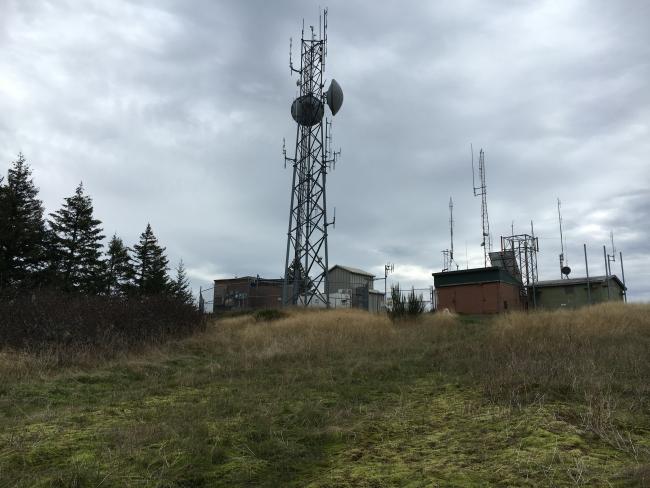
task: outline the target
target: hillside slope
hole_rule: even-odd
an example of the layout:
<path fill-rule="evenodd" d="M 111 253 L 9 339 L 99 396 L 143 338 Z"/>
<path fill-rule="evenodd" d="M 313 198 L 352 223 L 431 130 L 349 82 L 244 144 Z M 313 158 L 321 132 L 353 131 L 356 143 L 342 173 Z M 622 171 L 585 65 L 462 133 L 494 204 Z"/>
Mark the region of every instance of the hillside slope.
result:
<path fill-rule="evenodd" d="M 354 311 L 291 312 L 288 317 L 270 322 L 247 316 L 219 320 L 192 338 L 106 360 L 95 351 L 54 351 L 36 354 L 0 351 L 0 487 L 67 486 L 136 486 L 140 487 L 245 486 L 377 487 L 382 486 L 646 486 L 650 485 L 650 306 L 609 304 L 573 312 L 516 314 L 483 320 L 460 319 L 452 316 L 428 316 L 417 322 L 393 324 L 385 318 Z"/>

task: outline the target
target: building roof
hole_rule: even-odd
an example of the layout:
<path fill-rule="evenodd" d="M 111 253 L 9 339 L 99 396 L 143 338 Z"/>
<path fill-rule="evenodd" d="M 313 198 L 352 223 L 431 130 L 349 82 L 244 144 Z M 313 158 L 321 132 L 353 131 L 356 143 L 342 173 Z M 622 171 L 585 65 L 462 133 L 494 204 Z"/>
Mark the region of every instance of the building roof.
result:
<path fill-rule="evenodd" d="M 432 273 L 432 276 L 443 275 L 447 276 L 452 275 L 472 274 L 477 273 L 488 273 L 495 270 L 500 268 L 496 266 L 490 266 L 492 267 L 471 268 L 437 272 L 438 273 Z"/>
<path fill-rule="evenodd" d="M 341 265 L 337 264 L 328 270 L 331 272 L 337 267 L 344 270 L 354 274 L 357 274 L 366 276 L 374 278 L 376 276 L 373 274 L 360 269 Z"/>
<path fill-rule="evenodd" d="M 490 267 L 466 269 L 462 270 L 438 272 L 432 274 L 436 288 L 446 286 L 450 286 L 471 284 L 497 282 L 509 283 L 517 286 L 521 286 L 521 282 L 511 275 L 508 271 L 503 268 L 495 266 Z"/>
<path fill-rule="evenodd" d="M 582 277 L 580 278 L 576 278 L 560 279 L 540 281 L 535 284 L 536 287 L 570 286 L 574 286 L 587 284 L 587 277 Z M 589 277 L 589 283 L 602 283 L 606 282 L 607 278 L 606 276 L 593 276 Z M 608 279 L 615 280 L 622 289 L 627 290 L 625 286 L 616 275 L 611 275 Z"/>
<path fill-rule="evenodd" d="M 213 280 L 215 283 L 230 282 L 253 281 L 257 281 L 258 283 L 271 284 L 269 283 L 276 284 L 282 284 L 285 280 L 282 278 L 273 278 L 273 279 L 258 277 L 260 276 L 243 276 L 239 277 L 228 278 L 218 279 Z"/>

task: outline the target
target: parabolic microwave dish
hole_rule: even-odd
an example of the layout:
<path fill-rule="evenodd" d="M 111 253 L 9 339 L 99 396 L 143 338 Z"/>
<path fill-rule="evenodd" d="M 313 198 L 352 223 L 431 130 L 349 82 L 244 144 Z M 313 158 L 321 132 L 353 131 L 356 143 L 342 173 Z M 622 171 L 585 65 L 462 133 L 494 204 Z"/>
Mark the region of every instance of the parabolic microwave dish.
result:
<path fill-rule="evenodd" d="M 305 126 L 312 126 L 320 123 L 324 114 L 324 107 L 322 102 L 312 94 L 307 94 L 295 99 L 291 106 L 291 114 L 293 119 L 299 124 Z M 334 116 L 339 111 L 343 102 L 343 93 L 341 87 L 333 78 L 325 95 L 325 100 Z"/>

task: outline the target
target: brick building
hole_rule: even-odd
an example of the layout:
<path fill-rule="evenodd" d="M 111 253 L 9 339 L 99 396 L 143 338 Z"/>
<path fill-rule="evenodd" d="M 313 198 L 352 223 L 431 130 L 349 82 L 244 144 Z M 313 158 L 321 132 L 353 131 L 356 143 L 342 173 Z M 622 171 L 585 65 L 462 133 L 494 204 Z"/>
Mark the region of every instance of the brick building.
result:
<path fill-rule="evenodd" d="M 214 280 L 214 312 L 229 310 L 252 310 L 270 308 L 278 308 L 282 306 L 282 295 L 283 279 L 267 279 L 258 277 L 247 276 L 235 278 Z"/>
<path fill-rule="evenodd" d="M 521 282 L 514 277 L 505 269 L 501 267 L 488 267 L 481 268 L 433 273 L 437 302 L 437 310 L 447 309 L 460 314 L 492 314 L 515 310 L 521 310 L 523 306 Z"/>

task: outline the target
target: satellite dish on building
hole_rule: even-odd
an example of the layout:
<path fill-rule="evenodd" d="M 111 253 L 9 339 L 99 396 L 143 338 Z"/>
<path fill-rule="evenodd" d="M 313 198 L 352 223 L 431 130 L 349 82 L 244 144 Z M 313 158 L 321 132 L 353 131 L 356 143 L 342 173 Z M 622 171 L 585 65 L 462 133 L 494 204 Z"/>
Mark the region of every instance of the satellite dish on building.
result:
<path fill-rule="evenodd" d="M 567 276 L 571 273 L 571 268 L 568 266 L 563 266 L 561 269 L 561 273 Z"/>
<path fill-rule="evenodd" d="M 326 101 L 333 115 L 335 115 L 340 109 L 342 105 L 344 97 L 341 87 L 335 79 L 332 79 L 331 83 L 329 88 L 325 94 Z"/>

